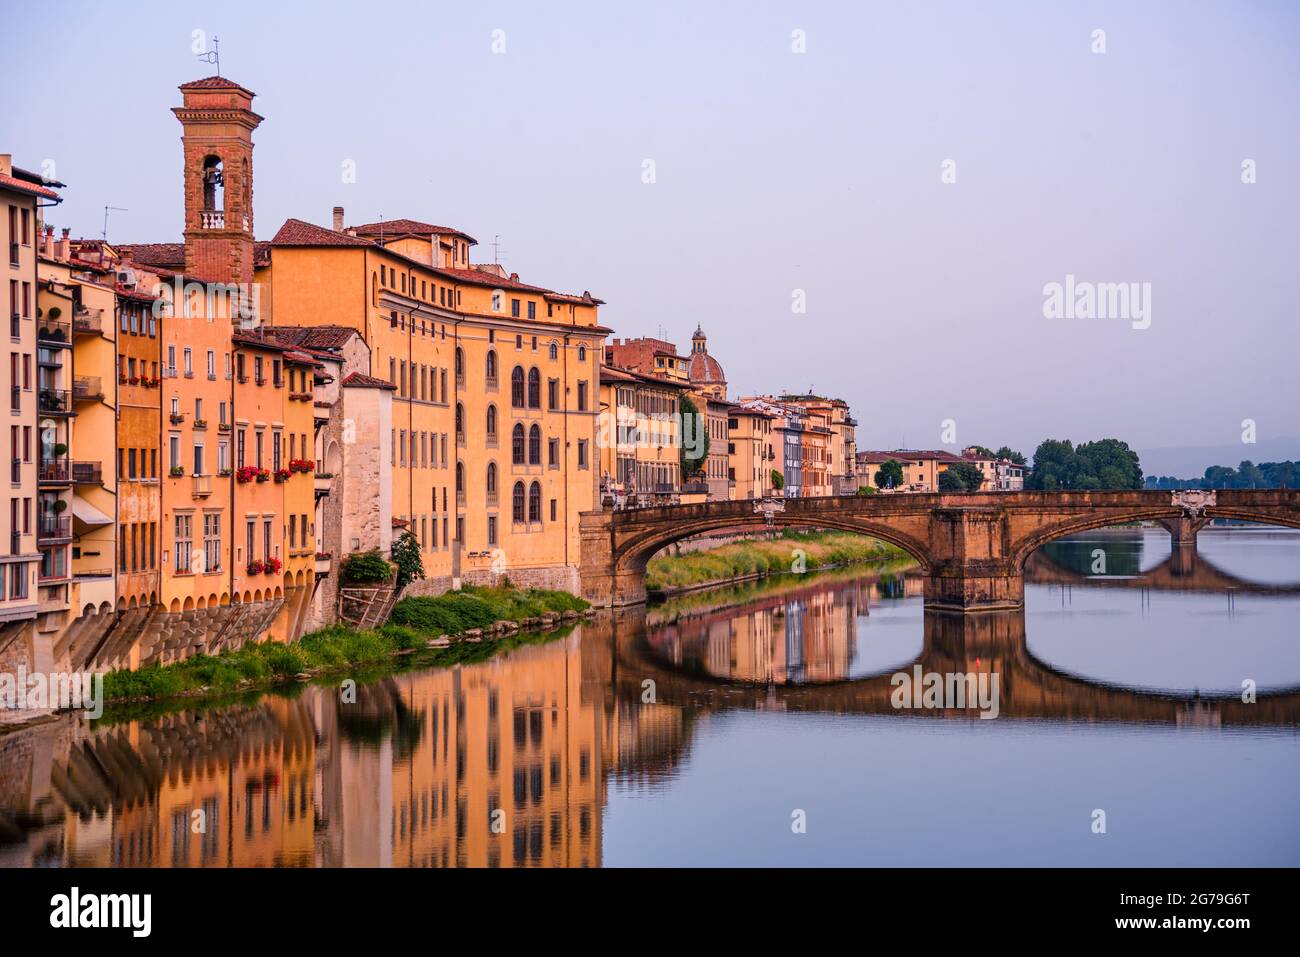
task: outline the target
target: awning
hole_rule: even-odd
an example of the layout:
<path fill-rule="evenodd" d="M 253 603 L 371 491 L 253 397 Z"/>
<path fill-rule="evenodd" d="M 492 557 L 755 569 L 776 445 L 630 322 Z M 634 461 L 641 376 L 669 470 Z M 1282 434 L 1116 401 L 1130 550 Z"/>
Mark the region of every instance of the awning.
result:
<path fill-rule="evenodd" d="M 100 527 L 113 524 L 113 519 L 80 497 L 74 496 L 72 509 L 75 524 L 89 528 Z"/>

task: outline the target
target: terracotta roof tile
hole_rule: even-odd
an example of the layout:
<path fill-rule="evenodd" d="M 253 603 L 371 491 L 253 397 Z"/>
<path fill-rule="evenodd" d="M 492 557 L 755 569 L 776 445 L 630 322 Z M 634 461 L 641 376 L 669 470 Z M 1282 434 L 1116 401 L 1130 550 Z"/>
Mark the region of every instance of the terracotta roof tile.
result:
<path fill-rule="evenodd" d="M 115 245 L 116 250 L 126 258 L 130 258 L 141 265 L 183 268 L 185 259 L 185 243 L 139 243 Z"/>
<path fill-rule="evenodd" d="M 383 236 L 384 240 L 413 235 L 426 237 L 432 234 L 454 234 L 469 241 L 472 245 L 477 245 L 477 240 L 457 228 L 426 223 L 404 218 L 350 227 L 360 236 L 377 237 Z"/>
<path fill-rule="evenodd" d="M 342 386 L 347 387 L 372 388 L 396 391 L 396 387 L 385 380 L 357 372 L 353 372 L 343 379 Z"/>
<path fill-rule="evenodd" d="M 59 194 L 52 189 L 20 177 L 0 174 L 0 187 L 56 200 L 60 199 Z"/>
<path fill-rule="evenodd" d="M 270 241 L 268 246 L 353 246 L 368 247 L 376 245 L 367 239 L 338 232 L 301 220 L 292 218 L 287 220 Z"/>
<path fill-rule="evenodd" d="M 226 78 L 217 75 L 183 83 L 177 88 L 183 91 L 188 90 L 214 90 L 225 89 L 241 91 L 251 97 L 256 96 L 253 92 Z"/>
<path fill-rule="evenodd" d="M 290 326 L 268 326 L 263 328 L 263 332 L 268 336 L 286 344 L 310 350 L 327 350 L 341 348 L 354 336 L 360 336 L 358 330 L 348 326 L 325 325 L 304 327 Z"/>

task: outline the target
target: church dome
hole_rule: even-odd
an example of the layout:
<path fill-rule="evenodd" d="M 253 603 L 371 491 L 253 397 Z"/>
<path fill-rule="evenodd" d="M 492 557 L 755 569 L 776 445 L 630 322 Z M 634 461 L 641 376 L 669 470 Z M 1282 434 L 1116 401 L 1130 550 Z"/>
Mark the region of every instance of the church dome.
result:
<path fill-rule="evenodd" d="M 707 338 L 699 326 L 692 338 L 692 349 L 687 365 L 688 380 L 693 384 L 701 386 L 716 385 L 726 386 L 726 377 L 719 362 L 707 353 Z"/>

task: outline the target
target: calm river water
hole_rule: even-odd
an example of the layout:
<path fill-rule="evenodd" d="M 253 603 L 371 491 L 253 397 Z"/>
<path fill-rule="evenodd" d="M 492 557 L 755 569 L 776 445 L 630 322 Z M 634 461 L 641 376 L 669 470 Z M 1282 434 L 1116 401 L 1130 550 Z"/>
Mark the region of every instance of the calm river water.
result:
<path fill-rule="evenodd" d="M 410 670 L 361 685 L 355 704 L 342 704 L 337 685 L 304 685 L 217 708 L 163 710 L 132 721 L 110 714 L 92 726 L 74 715 L 0 737 L 0 866 L 176 866 L 1035 865 L 1300 865 L 1300 634 L 1300 532 L 1240 528 L 1202 531 L 1198 555 L 1172 554 L 1164 530 L 1109 530 L 1054 543 L 1030 562 L 1024 614 L 958 617 L 923 614 L 920 580 L 906 574 L 845 570 L 687 596 L 650 609 L 606 617 L 479 664 Z M 997 696 L 959 708 L 896 707 L 900 678 L 929 674 L 964 676 Z"/>

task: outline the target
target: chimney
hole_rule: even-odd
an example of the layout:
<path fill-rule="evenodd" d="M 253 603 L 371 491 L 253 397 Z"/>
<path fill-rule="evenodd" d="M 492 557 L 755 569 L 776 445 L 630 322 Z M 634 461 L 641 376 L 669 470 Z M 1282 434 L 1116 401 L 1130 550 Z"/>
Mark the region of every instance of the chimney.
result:
<path fill-rule="evenodd" d="M 335 206 L 332 210 L 332 214 L 333 230 L 337 232 L 342 232 L 344 228 L 344 208 L 341 206 Z"/>
<path fill-rule="evenodd" d="M 57 259 L 62 262 L 66 262 L 70 261 L 70 228 L 65 227 L 62 230 L 61 238 L 59 242 Z"/>
<path fill-rule="evenodd" d="M 12 154 L 4 153 L 0 153 L 0 175 L 12 176 Z"/>
<path fill-rule="evenodd" d="M 49 259 L 54 259 L 54 245 L 53 234 L 54 226 L 46 224 L 42 242 L 42 254 Z"/>

